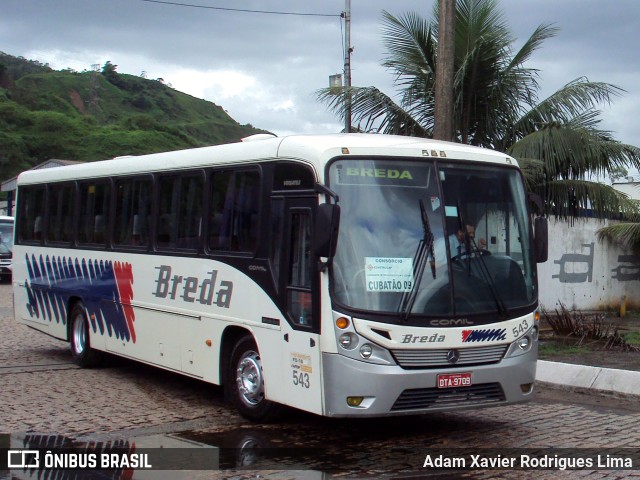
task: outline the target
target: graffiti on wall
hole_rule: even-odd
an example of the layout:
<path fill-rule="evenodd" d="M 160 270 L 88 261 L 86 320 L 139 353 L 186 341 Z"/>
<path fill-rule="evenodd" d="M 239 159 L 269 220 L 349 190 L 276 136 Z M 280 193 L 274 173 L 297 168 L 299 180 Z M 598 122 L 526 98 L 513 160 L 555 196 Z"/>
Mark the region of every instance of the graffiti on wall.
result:
<path fill-rule="evenodd" d="M 621 282 L 636 281 L 640 280 L 640 256 L 634 255 L 619 255 L 618 258 L 619 265 L 611 271 L 615 274 L 611 277 Z"/>
<path fill-rule="evenodd" d="M 559 274 L 551 276 L 554 278 L 558 278 L 561 283 L 577 283 L 592 282 L 593 272 L 594 246 L 594 242 L 582 245 L 583 249 L 586 247 L 590 253 L 585 254 L 575 253 L 564 253 L 559 259 L 553 262 L 560 265 L 560 269 Z M 567 268 L 570 264 L 572 268 Z"/>
<path fill-rule="evenodd" d="M 582 245 L 582 253 L 564 253 L 558 260 L 554 260 L 554 264 L 559 265 L 559 270 L 558 274 L 551 275 L 553 279 L 557 278 L 560 283 L 592 283 L 593 277 L 595 242 Z M 640 281 L 640 256 L 636 255 L 621 255 L 618 256 L 618 265 L 610 271 L 614 272 L 612 278 L 621 282 Z"/>

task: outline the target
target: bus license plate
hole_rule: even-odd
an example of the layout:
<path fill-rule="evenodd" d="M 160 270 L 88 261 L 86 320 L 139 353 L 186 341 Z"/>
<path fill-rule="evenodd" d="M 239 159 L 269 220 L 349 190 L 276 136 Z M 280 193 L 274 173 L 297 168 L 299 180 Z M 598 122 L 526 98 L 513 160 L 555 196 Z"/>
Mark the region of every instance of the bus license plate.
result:
<path fill-rule="evenodd" d="M 455 374 L 441 374 L 437 376 L 437 388 L 443 388 L 462 387 L 471 386 L 471 373 L 457 373 Z"/>

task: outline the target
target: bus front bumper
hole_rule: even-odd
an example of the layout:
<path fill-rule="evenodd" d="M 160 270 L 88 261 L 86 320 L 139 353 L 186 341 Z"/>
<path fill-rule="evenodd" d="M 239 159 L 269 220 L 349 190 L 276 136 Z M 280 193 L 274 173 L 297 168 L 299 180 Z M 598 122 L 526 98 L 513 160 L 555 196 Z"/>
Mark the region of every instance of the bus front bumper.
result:
<path fill-rule="evenodd" d="M 439 369 L 404 369 L 399 366 L 385 366 L 362 362 L 337 354 L 323 353 L 324 401 L 324 415 L 335 417 L 370 417 L 404 415 L 412 415 L 433 412 L 496 406 L 533 400 L 537 353 L 537 348 L 525 354 L 511 358 L 506 358 L 495 364 L 466 367 Z M 438 374 L 462 374 L 471 373 L 471 385 L 462 387 L 437 388 Z"/>

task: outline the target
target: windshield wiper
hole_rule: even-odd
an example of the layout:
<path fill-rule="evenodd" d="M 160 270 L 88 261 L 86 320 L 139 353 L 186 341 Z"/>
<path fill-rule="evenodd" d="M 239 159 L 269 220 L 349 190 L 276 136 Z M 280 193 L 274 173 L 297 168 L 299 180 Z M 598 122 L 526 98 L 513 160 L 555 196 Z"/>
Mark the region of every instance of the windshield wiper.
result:
<path fill-rule="evenodd" d="M 409 291 L 404 291 L 400 301 L 399 310 L 401 319 L 406 322 L 410 315 L 417 296 L 418 289 L 416 288 L 420 285 L 427 261 L 429 261 L 431 266 L 432 275 L 435 280 L 436 276 L 436 271 L 434 249 L 434 237 L 430 226 L 430 222 L 428 216 L 423 200 L 420 198 L 419 203 L 421 218 L 423 229 L 423 237 L 420 241 L 415 254 L 413 264 L 414 269 L 413 274 L 413 282 Z"/>
<path fill-rule="evenodd" d="M 469 276 L 471 273 L 471 253 L 478 261 L 478 268 L 484 280 L 488 285 L 495 302 L 499 315 L 505 316 L 509 313 L 499 293 L 481 252 L 476 243 L 475 238 L 470 236 L 463 218 L 459 202 L 458 204 L 458 220 L 460 224 L 460 227 L 464 234 L 464 243 L 467 257 Z"/>
<path fill-rule="evenodd" d="M 494 298 L 498 312 L 502 316 L 507 316 L 508 310 L 505 305 L 497 288 L 484 259 L 474 239 L 470 237 L 473 247 L 471 250 L 473 254 L 479 261 L 479 269 L 483 276 Z"/>

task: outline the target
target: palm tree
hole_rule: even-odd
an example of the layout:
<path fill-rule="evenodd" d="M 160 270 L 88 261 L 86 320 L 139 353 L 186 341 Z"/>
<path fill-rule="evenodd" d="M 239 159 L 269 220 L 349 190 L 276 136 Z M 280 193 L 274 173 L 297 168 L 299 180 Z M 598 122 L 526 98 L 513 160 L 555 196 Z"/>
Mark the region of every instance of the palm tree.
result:
<path fill-rule="evenodd" d="M 602 228 L 597 232 L 597 236 L 600 241 L 608 241 L 619 244 L 624 248 L 632 250 L 636 254 L 640 254 L 640 223 L 634 222 L 626 222 L 615 224 Z"/>
<path fill-rule="evenodd" d="M 578 216 L 583 208 L 591 208 L 598 217 L 635 212 L 635 204 L 609 186 L 589 179 L 625 165 L 640 167 L 640 149 L 616 141 L 610 133 L 599 128 L 599 105 L 606 105 L 623 90 L 613 85 L 581 78 L 572 81 L 546 99 L 538 101 L 538 71 L 524 65 L 545 40 L 555 35 L 558 29 L 548 24 L 540 25 L 517 52 L 512 53 L 514 39 L 495 0 L 457 0 L 455 33 L 454 127 L 457 141 L 507 152 L 520 160 L 530 190 L 541 195 L 545 202 L 547 212 L 566 217 Z M 436 2 L 432 21 L 428 21 L 413 12 L 397 17 L 383 11 L 383 40 L 388 53 L 382 64 L 393 73 L 399 93 L 398 103 L 375 87 L 352 87 L 343 96 L 325 88 L 316 93 L 331 111 L 342 117 L 346 95 L 351 97 L 353 118 L 361 130 L 426 137 L 432 137 L 434 122 L 434 102 L 438 17 Z"/>

